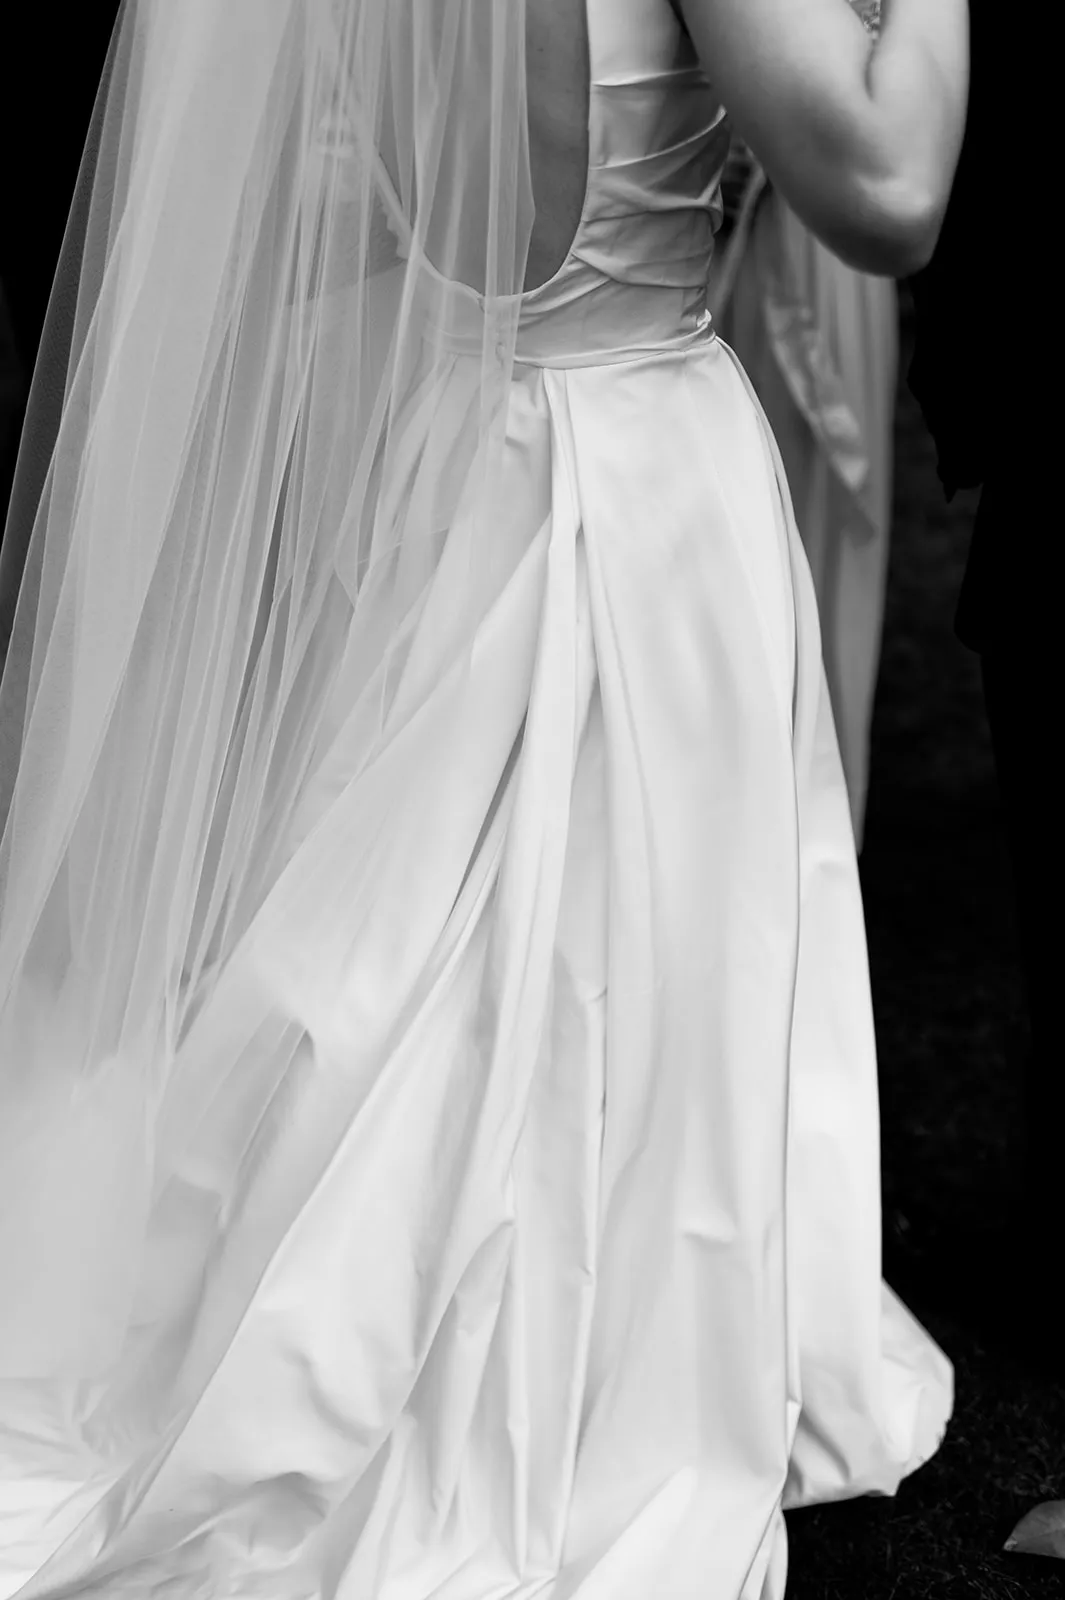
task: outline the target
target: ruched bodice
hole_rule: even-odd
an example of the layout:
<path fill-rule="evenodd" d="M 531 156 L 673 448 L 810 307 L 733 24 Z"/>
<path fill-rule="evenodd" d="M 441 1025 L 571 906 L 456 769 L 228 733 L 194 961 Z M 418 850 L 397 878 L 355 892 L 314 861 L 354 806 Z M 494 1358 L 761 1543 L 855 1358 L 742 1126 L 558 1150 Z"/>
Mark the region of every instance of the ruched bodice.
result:
<path fill-rule="evenodd" d="M 623 351 L 669 347 L 697 336 L 705 324 L 705 288 L 714 235 L 721 213 L 719 183 L 729 142 L 724 112 L 667 0 L 587 0 L 591 72 L 587 187 L 581 218 L 566 259 L 551 280 L 524 296 L 518 343 L 518 358 L 542 364 L 591 363 Z"/>

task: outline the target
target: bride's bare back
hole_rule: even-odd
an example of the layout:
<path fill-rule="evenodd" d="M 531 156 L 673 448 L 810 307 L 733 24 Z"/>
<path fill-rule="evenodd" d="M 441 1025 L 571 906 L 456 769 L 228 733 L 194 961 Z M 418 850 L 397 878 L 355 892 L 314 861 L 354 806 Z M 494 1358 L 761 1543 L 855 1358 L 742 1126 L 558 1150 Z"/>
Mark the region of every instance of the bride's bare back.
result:
<path fill-rule="evenodd" d="M 527 0 L 528 104 L 531 167 L 536 214 L 525 281 L 527 290 L 545 283 L 565 261 L 580 219 L 587 180 L 590 70 L 586 0 Z"/>

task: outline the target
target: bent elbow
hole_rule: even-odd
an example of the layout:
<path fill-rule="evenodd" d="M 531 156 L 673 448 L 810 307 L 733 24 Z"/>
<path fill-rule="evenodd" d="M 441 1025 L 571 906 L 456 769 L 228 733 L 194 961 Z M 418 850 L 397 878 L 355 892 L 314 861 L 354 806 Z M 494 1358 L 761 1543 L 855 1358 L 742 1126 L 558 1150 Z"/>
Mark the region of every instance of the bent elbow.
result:
<path fill-rule="evenodd" d="M 852 215 L 851 224 L 841 229 L 834 241 L 825 240 L 847 263 L 857 270 L 874 275 L 899 279 L 910 277 L 924 268 L 931 259 L 941 230 L 945 207 L 908 191 L 897 189 L 874 206 L 867 204 Z"/>
<path fill-rule="evenodd" d="M 910 277 L 928 265 L 935 250 L 942 227 L 946 206 L 939 198 L 929 198 L 921 194 L 911 194 L 897 201 L 888 217 L 885 231 L 887 248 L 894 257 L 890 276 L 898 278 Z"/>
<path fill-rule="evenodd" d="M 905 279 L 921 270 L 932 257 L 945 215 L 948 194 L 897 170 L 858 173 L 837 166 L 830 181 L 811 181 L 809 172 L 801 172 L 798 182 L 776 182 L 784 199 L 825 246 L 856 271 L 877 276 Z"/>

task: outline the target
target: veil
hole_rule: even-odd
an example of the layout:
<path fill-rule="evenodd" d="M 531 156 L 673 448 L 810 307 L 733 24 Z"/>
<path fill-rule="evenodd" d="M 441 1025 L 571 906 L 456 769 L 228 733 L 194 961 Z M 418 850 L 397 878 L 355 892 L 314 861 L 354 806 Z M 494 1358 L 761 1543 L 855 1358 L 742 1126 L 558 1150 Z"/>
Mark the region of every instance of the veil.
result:
<path fill-rule="evenodd" d="M 0 689 L 0 1284 L 0 1378 L 111 1370 L 138 1315 L 133 1292 L 149 1226 L 194 1116 L 209 1113 L 222 1142 L 226 1078 L 245 1072 L 254 1040 L 263 1100 L 281 1091 L 298 1058 L 300 1028 L 273 1013 L 266 989 L 231 1005 L 227 1054 L 195 1055 L 196 1026 L 238 952 L 282 906 L 317 951 L 344 898 L 371 893 L 373 838 L 362 840 L 331 878 L 327 844 L 293 876 L 299 845 L 326 827 L 329 795 L 388 753 L 402 772 L 402 735 L 440 680 L 419 655 L 420 628 L 432 611 L 452 696 L 461 696 L 479 623 L 508 574 L 490 536 L 532 211 L 526 109 L 524 0 L 127 0 L 116 30 L 53 297 L 71 309 L 49 323 L 34 390 L 63 397 L 32 412 L 22 444 L 6 539 L 29 546 Z M 342 734 L 350 766 L 325 781 Z"/>

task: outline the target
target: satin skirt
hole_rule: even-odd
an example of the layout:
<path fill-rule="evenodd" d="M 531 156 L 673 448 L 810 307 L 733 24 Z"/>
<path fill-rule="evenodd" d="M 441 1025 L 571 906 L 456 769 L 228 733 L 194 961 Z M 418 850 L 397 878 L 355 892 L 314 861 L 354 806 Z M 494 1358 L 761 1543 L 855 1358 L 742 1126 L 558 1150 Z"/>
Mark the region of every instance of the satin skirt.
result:
<path fill-rule="evenodd" d="M 734 354 L 711 336 L 686 347 L 603 364 L 519 367 L 511 396 L 507 468 L 491 538 L 510 566 L 456 679 L 448 624 L 467 565 L 443 556 L 410 642 L 424 691 L 370 755 L 359 716 L 339 717 L 326 756 L 310 774 L 283 895 L 228 962 L 184 1041 L 150 1132 L 165 1179 L 152 1198 L 145 1250 L 131 1263 L 133 1317 L 119 1360 L 91 1376 L 0 1384 L 0 1595 L 28 1600 L 533 1600 L 781 1600 L 787 1563 L 782 1507 L 894 1490 L 939 1445 L 952 1405 L 951 1365 L 881 1280 L 876 1061 L 860 897 L 848 801 L 822 662 L 815 592 L 770 430 Z M 87 1116 L 77 1149 L 87 1162 L 109 1122 Z"/>
<path fill-rule="evenodd" d="M 723 337 L 732 345 L 752 380 L 779 446 L 817 597 L 827 679 L 858 845 L 862 841 L 868 786 L 870 733 L 880 657 L 893 498 L 893 429 L 898 360 L 898 308 L 895 281 L 854 271 L 817 240 L 772 189 L 761 200 L 727 301 L 714 320 Z"/>

